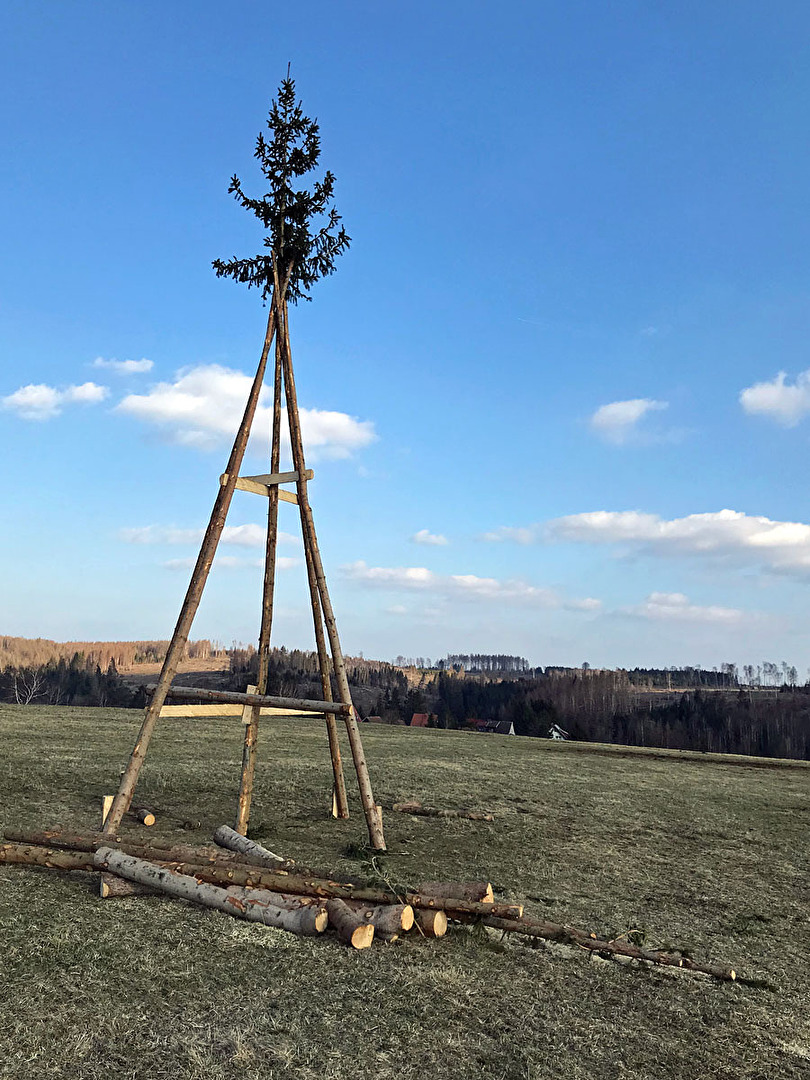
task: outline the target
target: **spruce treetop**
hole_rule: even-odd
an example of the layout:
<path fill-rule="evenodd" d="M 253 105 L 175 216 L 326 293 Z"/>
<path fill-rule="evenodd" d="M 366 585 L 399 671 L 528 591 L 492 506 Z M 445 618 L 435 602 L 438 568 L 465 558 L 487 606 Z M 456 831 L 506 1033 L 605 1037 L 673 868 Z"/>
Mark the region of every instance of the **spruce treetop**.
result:
<path fill-rule="evenodd" d="M 300 101 L 296 101 L 295 84 L 288 71 L 270 108 L 267 123 L 270 137 L 258 134 L 254 154 L 268 183 L 268 190 L 259 200 L 247 197 L 236 174 L 230 180 L 229 191 L 243 207 L 253 212 L 265 228 L 264 246 L 268 252 L 246 259 L 215 260 L 212 264 L 218 277 L 227 277 L 260 289 L 263 301 L 272 293 L 274 280 L 273 261 L 275 257 L 280 280 L 290 274 L 286 296 L 293 304 L 302 298 L 310 300 L 309 290 L 318 279 L 334 272 L 335 258 L 348 248 L 350 240 L 333 205 L 334 175 L 329 171 L 309 189 L 296 187 L 296 180 L 316 168 L 320 155 L 320 134 L 317 122 L 304 115 Z"/>

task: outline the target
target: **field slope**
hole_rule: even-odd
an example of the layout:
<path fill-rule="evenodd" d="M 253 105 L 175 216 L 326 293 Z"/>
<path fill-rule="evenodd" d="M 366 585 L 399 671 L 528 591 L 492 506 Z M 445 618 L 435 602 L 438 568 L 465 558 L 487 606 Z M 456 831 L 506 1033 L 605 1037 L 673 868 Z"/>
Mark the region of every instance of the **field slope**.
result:
<path fill-rule="evenodd" d="M 439 942 L 410 941 L 355 954 L 331 940 L 305 940 L 159 898 L 100 901 L 91 891 L 91 877 L 0 866 L 0 1077 L 10 1080 L 48 1077 L 197 1080 L 343 1080 L 352 1076 L 382 1080 L 679 1078 L 810 1077 L 810 1017 L 808 1007 L 810 864 L 810 770 L 735 768 L 721 763 L 581 753 L 535 740 L 365 725 L 362 729 L 376 796 L 384 804 L 409 796 L 443 806 L 473 805 L 494 811 L 494 823 L 385 816 L 390 853 L 379 866 L 391 881 L 488 877 L 503 896 L 524 899 L 530 912 L 611 935 L 642 929 L 648 944 L 689 947 L 696 957 L 726 961 L 763 985 L 722 984 L 682 972 L 618 965 L 558 945 L 534 949 L 488 932 L 461 929 Z M 0 825 L 97 827 L 100 797 L 113 791 L 137 730 L 140 714 L 113 710 L 0 706 Z M 262 729 L 252 832 L 278 852 L 343 873 L 362 872 L 356 845 L 366 838 L 354 786 L 351 821 L 338 823 L 326 816 L 331 774 L 324 731 L 314 722 L 274 721 Z M 232 821 L 239 769 L 241 726 L 223 721 L 168 721 L 158 728 L 137 797 L 160 813 L 151 835 L 203 842 L 218 823 Z M 186 817 L 202 821 L 197 833 L 181 831 Z"/>

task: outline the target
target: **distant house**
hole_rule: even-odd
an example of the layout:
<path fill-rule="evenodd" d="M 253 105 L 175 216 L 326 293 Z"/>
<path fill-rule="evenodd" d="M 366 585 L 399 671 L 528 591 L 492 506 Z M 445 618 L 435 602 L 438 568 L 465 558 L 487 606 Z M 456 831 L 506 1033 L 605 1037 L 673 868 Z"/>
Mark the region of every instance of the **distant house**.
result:
<path fill-rule="evenodd" d="M 367 717 L 365 722 L 372 723 L 376 723 L 381 724 L 385 722 L 382 717 L 377 715 Z"/>
<path fill-rule="evenodd" d="M 410 723 L 410 726 L 419 727 L 429 727 L 429 714 L 423 713 L 413 713 Z"/>
<path fill-rule="evenodd" d="M 556 740 L 566 740 L 570 738 L 569 733 L 563 729 L 558 724 L 553 723 L 549 729 L 547 737 Z"/>
<path fill-rule="evenodd" d="M 506 735 L 515 735 L 514 724 L 509 720 L 498 721 L 490 720 L 473 720 L 468 722 L 473 725 L 478 732 L 485 733 L 492 733 Z"/>

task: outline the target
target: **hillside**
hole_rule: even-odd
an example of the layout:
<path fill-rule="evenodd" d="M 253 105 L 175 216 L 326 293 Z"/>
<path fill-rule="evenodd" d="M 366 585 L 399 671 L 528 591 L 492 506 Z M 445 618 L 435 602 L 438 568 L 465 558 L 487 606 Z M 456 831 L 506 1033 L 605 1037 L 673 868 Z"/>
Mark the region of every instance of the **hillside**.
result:
<path fill-rule="evenodd" d="M 440 942 L 408 941 L 354 955 L 336 944 L 300 939 L 153 897 L 101 902 L 91 893 L 89 877 L 0 867 L 0 922 L 4 947 L 4 978 L 0 994 L 0 1058 L 4 1080 L 29 1080 L 33 1061 L 39 1076 L 99 1080 L 113 1073 L 185 1080 L 342 1080 L 353 1075 L 385 1080 L 467 1080 L 653 1080 L 806 1078 L 810 1067 L 810 1026 L 805 1002 L 810 950 L 804 929 L 810 894 L 806 831 L 810 806 L 810 768 L 765 768 L 599 752 L 538 740 L 366 725 L 362 731 L 377 798 L 385 804 L 407 795 L 448 807 L 474 804 L 494 811 L 494 823 L 385 816 L 390 852 L 379 865 L 392 882 L 488 876 L 502 895 L 524 899 L 532 912 L 611 936 L 640 931 L 648 944 L 688 947 L 696 957 L 728 961 L 758 985 L 716 983 L 704 977 L 605 962 L 561 946 L 532 949 L 488 932 L 460 929 Z M 134 740 L 140 715 L 122 710 L 0 707 L 0 824 L 30 826 L 58 821 L 88 830 L 97 824 L 100 797 L 112 788 Z M 335 823 L 328 815 L 330 769 L 323 728 L 315 721 L 271 721 L 262 727 L 253 829 L 273 849 L 342 873 L 356 872 L 364 827 L 352 787 L 352 819 Z M 158 727 L 138 795 L 160 815 L 151 835 L 200 840 L 233 815 L 240 759 L 239 726 L 219 721 L 171 721 Z M 198 833 L 181 832 L 179 822 L 193 815 L 202 820 Z"/>

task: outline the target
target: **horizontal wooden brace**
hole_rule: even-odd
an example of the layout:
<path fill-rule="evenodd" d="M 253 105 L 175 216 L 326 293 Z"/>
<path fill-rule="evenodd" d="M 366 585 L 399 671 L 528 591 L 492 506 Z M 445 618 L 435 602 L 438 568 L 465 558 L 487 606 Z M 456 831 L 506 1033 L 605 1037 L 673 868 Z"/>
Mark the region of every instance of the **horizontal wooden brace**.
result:
<path fill-rule="evenodd" d="M 242 718 L 244 707 L 236 704 L 209 704 L 207 705 L 164 705 L 160 711 L 159 718 L 183 717 L 187 718 L 204 717 L 225 717 Z M 312 714 L 297 709 L 263 707 L 260 711 L 261 717 L 282 716 L 299 716 Z"/>
<path fill-rule="evenodd" d="M 168 689 L 167 696 L 181 696 L 207 702 L 269 707 L 286 708 L 304 713 L 323 714 L 328 712 L 343 715 L 351 711 L 352 706 L 338 702 L 319 701 L 308 699 L 299 699 L 264 695 L 212 690 L 207 688 L 189 687 L 173 685 Z M 157 689 L 157 684 L 149 684 L 146 689 L 152 692 Z"/>
<path fill-rule="evenodd" d="M 279 500 L 298 505 L 298 500 L 297 494 L 286 490 L 277 485 L 298 480 L 298 472 L 290 472 L 237 478 L 235 487 L 240 490 L 262 495 L 268 496 L 273 488 L 277 488 Z M 220 475 L 220 485 L 225 486 L 228 481 L 228 473 Z M 304 477 L 308 480 L 314 477 L 313 470 L 307 470 Z"/>
<path fill-rule="evenodd" d="M 297 471 L 286 472 L 248 476 L 240 479 L 245 479 L 269 486 L 287 483 L 293 483 L 298 481 L 299 475 Z M 309 469 L 304 474 L 305 480 L 311 480 L 315 477 L 313 470 Z"/>

